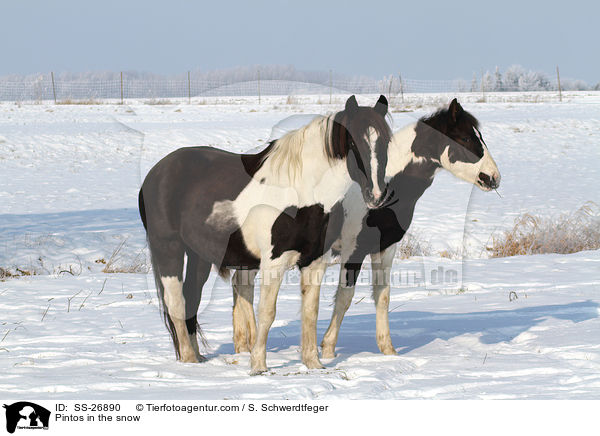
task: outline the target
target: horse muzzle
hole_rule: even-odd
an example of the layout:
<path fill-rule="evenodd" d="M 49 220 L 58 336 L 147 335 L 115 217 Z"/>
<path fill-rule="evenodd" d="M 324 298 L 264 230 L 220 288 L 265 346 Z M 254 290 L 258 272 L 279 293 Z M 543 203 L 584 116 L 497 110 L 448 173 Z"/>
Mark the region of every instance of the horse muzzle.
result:
<path fill-rule="evenodd" d="M 377 209 L 385 206 L 389 204 L 395 192 L 386 185 L 384 190 L 379 197 L 375 197 L 370 190 L 366 196 L 366 204 L 369 209 Z"/>
<path fill-rule="evenodd" d="M 491 175 L 491 176 L 480 171 L 477 182 L 479 186 L 486 190 L 490 190 L 497 189 L 500 184 L 500 174 Z"/>

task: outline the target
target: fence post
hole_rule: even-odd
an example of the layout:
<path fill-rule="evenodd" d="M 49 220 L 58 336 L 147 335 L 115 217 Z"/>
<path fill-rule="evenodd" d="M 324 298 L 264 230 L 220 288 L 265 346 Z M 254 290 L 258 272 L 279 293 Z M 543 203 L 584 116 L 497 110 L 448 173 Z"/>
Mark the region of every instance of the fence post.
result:
<path fill-rule="evenodd" d="M 403 82 L 401 77 L 401 73 L 399 73 L 400 90 L 401 96 L 401 101 L 404 105 L 404 99 Z"/>
<path fill-rule="evenodd" d="M 257 77 L 258 95 L 258 103 L 261 104 L 261 98 L 260 81 L 260 69 L 257 69 Z"/>
<path fill-rule="evenodd" d="M 190 71 L 188 71 L 188 104 L 191 104 L 191 84 Z"/>
<path fill-rule="evenodd" d="M 329 73 L 329 104 L 332 104 L 332 71 L 330 68 Z"/>
<path fill-rule="evenodd" d="M 562 102 L 562 93 L 560 79 L 559 72 L 559 68 L 557 64 L 556 70 L 557 74 L 557 78 L 559 94 L 559 101 Z"/>
<path fill-rule="evenodd" d="M 51 76 L 52 84 L 53 94 L 55 106 L 57 104 L 56 97 L 55 82 L 54 78 L 54 74 L 55 73 L 51 72 Z"/>
<path fill-rule="evenodd" d="M 123 105 L 123 74 L 124 73 L 120 72 L 120 87 L 121 101 L 121 105 Z"/>

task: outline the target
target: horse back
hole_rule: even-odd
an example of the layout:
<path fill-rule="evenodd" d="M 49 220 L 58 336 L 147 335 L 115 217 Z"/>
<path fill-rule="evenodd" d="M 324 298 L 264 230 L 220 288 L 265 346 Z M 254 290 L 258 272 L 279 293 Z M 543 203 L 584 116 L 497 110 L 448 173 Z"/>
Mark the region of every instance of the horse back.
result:
<path fill-rule="evenodd" d="M 241 155 L 210 147 L 186 147 L 177 150 L 164 157 L 150 170 L 141 187 L 139 200 L 140 214 L 147 229 L 168 229 L 175 232 L 180 228 L 182 216 L 194 213 L 194 220 L 206 220 L 210 213 L 215 202 L 234 199 L 252 179 L 255 164 L 251 158 L 258 155 Z"/>

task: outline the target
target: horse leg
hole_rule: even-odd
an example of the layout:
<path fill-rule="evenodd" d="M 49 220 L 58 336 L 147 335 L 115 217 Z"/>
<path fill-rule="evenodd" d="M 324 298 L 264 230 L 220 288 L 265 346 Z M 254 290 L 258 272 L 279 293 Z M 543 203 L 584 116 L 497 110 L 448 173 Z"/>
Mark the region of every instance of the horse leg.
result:
<path fill-rule="evenodd" d="M 274 320 L 276 312 L 276 300 L 285 270 L 284 268 L 277 266 L 265 267 L 261 265 L 261 283 L 259 304 L 258 317 L 258 325 L 255 343 L 251 351 L 251 375 L 256 375 L 267 371 L 266 358 L 266 347 L 268 332 Z"/>
<path fill-rule="evenodd" d="M 380 351 L 387 355 L 393 355 L 397 354 L 392 344 L 390 332 L 389 321 L 390 281 L 391 269 L 396 248 L 395 244 L 383 251 L 379 253 L 371 255 L 373 276 L 373 297 L 376 308 L 376 340 Z"/>
<path fill-rule="evenodd" d="M 245 352 L 249 352 L 254 344 L 256 336 L 256 322 L 253 308 L 254 292 L 254 279 L 257 273 L 257 270 L 236 270 L 232 277 L 232 282 L 234 302 L 233 311 L 233 340 L 236 353 Z"/>
<path fill-rule="evenodd" d="M 355 290 L 356 277 L 350 279 L 351 284 L 349 287 L 347 282 L 348 276 L 346 268 L 342 263 L 340 270 L 340 275 L 338 287 L 335 297 L 334 309 L 330 323 L 321 344 L 323 358 L 331 358 L 335 357 L 335 348 L 337 341 L 339 332 L 343 318 L 351 303 Z M 358 272 L 354 270 L 355 275 Z"/>
<path fill-rule="evenodd" d="M 186 307 L 183 292 L 183 278 L 184 248 L 180 241 L 176 240 L 153 239 L 148 241 L 152 257 L 152 262 L 155 276 L 159 290 L 159 296 L 164 312 L 165 322 L 170 333 L 174 344 L 177 358 L 184 362 L 199 362 L 190 340 L 186 323 Z"/>
<path fill-rule="evenodd" d="M 187 257 L 186 276 L 183 285 L 183 296 L 185 304 L 185 317 L 187 332 L 193 349 L 199 362 L 207 360 L 200 352 L 198 342 L 198 333 L 197 312 L 200 304 L 203 286 L 208 278 L 210 272 L 211 264 L 200 260 L 199 256 L 190 250 L 187 250 Z"/>
<path fill-rule="evenodd" d="M 301 270 L 302 313 L 302 338 L 301 342 L 302 356 L 303 363 L 310 369 L 320 369 L 324 368 L 319 359 L 317 345 L 317 322 L 319 305 L 320 287 L 327 265 L 322 258 L 313 262 L 308 266 Z"/>

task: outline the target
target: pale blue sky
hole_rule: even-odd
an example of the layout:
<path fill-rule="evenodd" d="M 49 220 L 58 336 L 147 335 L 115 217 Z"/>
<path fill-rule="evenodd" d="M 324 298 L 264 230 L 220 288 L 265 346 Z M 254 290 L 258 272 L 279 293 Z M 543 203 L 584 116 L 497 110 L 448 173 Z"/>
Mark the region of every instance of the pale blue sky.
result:
<path fill-rule="evenodd" d="M 600 58 L 598 54 L 600 3 L 576 0 L 562 3 L 515 1 L 381 1 L 377 0 L 345 1 L 304 0 L 271 2 L 258 0 L 239 2 L 224 0 L 207 2 L 186 0 L 153 1 L 127 0 L 78 1 L 72 0 L 0 0 L 2 55 L 0 75 L 15 73 L 106 71 L 134 70 L 163 74 L 178 73 L 197 69 L 208 70 L 247 65 L 291 64 L 303 70 L 330 70 L 351 75 L 365 74 L 376 78 L 401 72 L 404 77 L 419 79 L 470 79 L 473 73 L 493 69 L 497 64 L 503 70 L 514 63 L 552 74 L 558 63 L 563 77 L 578 78 L 593 84 L 600 82 Z"/>

